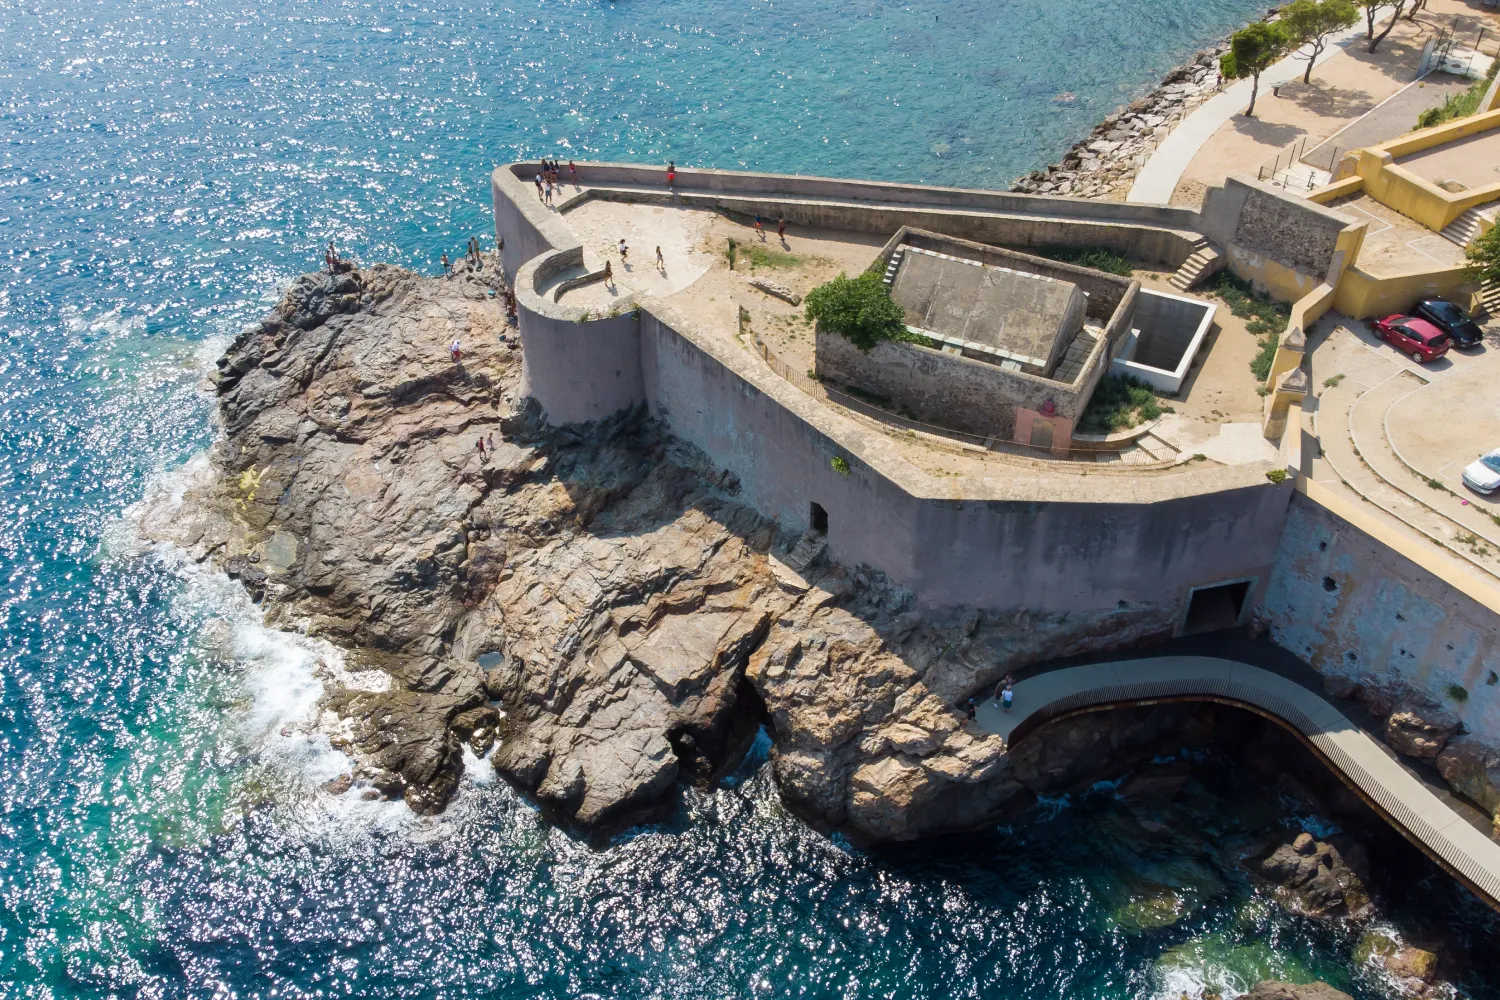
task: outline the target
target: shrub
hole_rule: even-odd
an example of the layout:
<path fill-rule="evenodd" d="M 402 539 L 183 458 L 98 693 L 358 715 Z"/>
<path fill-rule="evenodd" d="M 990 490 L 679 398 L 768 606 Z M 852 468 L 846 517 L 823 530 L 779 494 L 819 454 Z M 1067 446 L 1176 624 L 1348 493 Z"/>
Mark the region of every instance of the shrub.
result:
<path fill-rule="evenodd" d="M 1469 275 L 1482 284 L 1489 285 L 1500 284 L 1500 225 L 1496 225 L 1466 247 Z"/>
<path fill-rule="evenodd" d="M 884 340 L 907 339 L 903 309 L 891 299 L 880 277 L 868 272 L 852 279 L 843 274 L 812 290 L 806 298 L 805 316 L 828 331 L 842 336 L 863 351 L 868 352 Z"/>
<path fill-rule="evenodd" d="M 1270 470 L 1265 473 L 1267 479 L 1274 484 L 1279 484 L 1285 481 L 1288 475 L 1285 469 L 1278 468 Z"/>
<path fill-rule="evenodd" d="M 1467 689 L 1457 684 L 1447 685 L 1446 691 L 1449 697 L 1456 702 L 1466 702 L 1469 696 Z"/>
<path fill-rule="evenodd" d="M 1418 117 L 1416 129 L 1423 129 L 1433 127 L 1448 121 L 1471 116 L 1478 111 L 1480 102 L 1500 67 L 1499 59 L 1490 68 L 1486 76 L 1461 93 L 1450 95 L 1441 106 L 1425 110 Z"/>
<path fill-rule="evenodd" d="M 834 456 L 830 461 L 831 468 L 836 472 L 844 476 L 849 476 L 851 469 L 849 462 L 841 456 Z"/>
<path fill-rule="evenodd" d="M 1036 255 L 1125 277 L 1131 277 L 1134 271 L 1128 259 L 1113 251 L 1100 247 L 1079 249 L 1067 248 L 1046 248 L 1037 250 Z"/>
<path fill-rule="evenodd" d="M 1216 277 L 1214 289 L 1236 317 L 1247 320 L 1247 331 L 1259 339 L 1259 350 L 1250 363 L 1251 372 L 1263 383 L 1268 377 L 1278 344 L 1280 333 L 1285 329 L 1290 317 L 1290 307 L 1256 292 L 1247 284 L 1226 271 L 1221 271 Z"/>
<path fill-rule="evenodd" d="M 1143 422 L 1156 419 L 1171 408 L 1163 406 L 1152 388 L 1141 380 L 1128 376 L 1109 375 L 1101 379 L 1079 421 L 1079 429 L 1086 433 L 1108 433 L 1133 427 Z"/>

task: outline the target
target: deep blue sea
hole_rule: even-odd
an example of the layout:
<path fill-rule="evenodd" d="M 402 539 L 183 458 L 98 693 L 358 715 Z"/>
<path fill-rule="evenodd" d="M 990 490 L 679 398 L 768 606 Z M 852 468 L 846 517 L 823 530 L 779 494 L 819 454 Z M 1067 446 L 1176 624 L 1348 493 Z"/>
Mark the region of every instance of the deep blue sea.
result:
<path fill-rule="evenodd" d="M 213 439 L 205 372 L 236 330 L 262 312 L 330 239 L 359 258 L 433 269 L 437 255 L 486 230 L 489 168 L 521 155 L 640 160 L 995 187 L 1054 159 L 1098 119 L 1194 50 L 1259 13 L 1263 0 L 927 0 L 910 4 L 821 0 L 316 2 L 221 0 L 0 1 L 0 809 L 0 997 L 818 997 L 1173 998 L 1208 985 L 1230 995 L 1265 975 L 1325 976 L 1371 998 L 1384 988 L 1349 965 L 1349 936 L 1284 916 L 1223 863 L 1247 832 L 1299 822 L 1298 806 L 1210 756 L 1198 762 L 1203 786 L 1190 808 L 1150 820 L 1106 788 L 1044 805 L 1018 825 L 939 844 L 865 851 L 811 830 L 780 808 L 760 744 L 732 781 L 711 792 L 688 790 L 674 819 L 591 847 L 547 826 L 479 761 L 446 815 L 418 820 L 400 804 L 348 802 L 320 793 L 319 783 L 345 766 L 317 725 L 314 660 L 337 652 L 265 629 L 250 603 L 225 578 L 140 545 L 129 510 L 153 491 L 172 490 Z M 1487 926 L 1473 904 L 1415 856 L 1406 897 L 1425 901 L 1388 919 Z M 1465 991 L 1492 995 L 1484 971 L 1465 973 Z"/>

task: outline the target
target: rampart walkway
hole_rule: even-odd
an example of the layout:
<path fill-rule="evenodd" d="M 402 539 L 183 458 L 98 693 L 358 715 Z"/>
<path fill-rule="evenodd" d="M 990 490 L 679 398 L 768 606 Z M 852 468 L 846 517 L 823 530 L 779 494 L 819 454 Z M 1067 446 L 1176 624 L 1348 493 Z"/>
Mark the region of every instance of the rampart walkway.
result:
<path fill-rule="evenodd" d="M 985 702 L 978 711 L 978 725 L 1013 744 L 1045 722 L 1088 711 L 1131 704 L 1182 701 L 1210 701 L 1242 707 L 1280 723 L 1294 733 L 1342 779 L 1405 836 L 1488 903 L 1500 910 L 1500 846 L 1479 832 L 1400 765 L 1379 744 L 1317 693 L 1271 671 L 1230 660 L 1203 656 L 1167 656 L 1065 668 L 1040 674 L 1015 684 L 1015 708 L 1005 714 L 993 700 Z"/>

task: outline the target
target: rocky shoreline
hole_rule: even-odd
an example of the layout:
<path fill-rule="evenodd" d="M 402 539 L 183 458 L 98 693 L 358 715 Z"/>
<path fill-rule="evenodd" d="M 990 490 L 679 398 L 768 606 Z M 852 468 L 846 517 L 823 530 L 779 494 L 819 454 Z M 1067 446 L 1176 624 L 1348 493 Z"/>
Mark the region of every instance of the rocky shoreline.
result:
<path fill-rule="evenodd" d="M 1191 112 L 1222 89 L 1218 68 L 1219 57 L 1228 50 L 1228 39 L 1195 54 L 1194 58 L 1166 74 L 1156 89 L 1103 119 L 1086 138 L 1074 144 L 1060 162 L 1017 179 L 1011 188 L 1012 192 L 1050 194 L 1116 200 L 1124 200 L 1136 176 L 1159 144 Z"/>

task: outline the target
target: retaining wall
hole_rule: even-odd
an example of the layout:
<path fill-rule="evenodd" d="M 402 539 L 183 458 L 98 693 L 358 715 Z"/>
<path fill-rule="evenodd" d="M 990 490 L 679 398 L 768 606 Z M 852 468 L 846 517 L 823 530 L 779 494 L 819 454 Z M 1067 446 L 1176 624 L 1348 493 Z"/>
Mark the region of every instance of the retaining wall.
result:
<path fill-rule="evenodd" d="M 1433 550 L 1427 542 L 1406 539 L 1317 484 L 1301 482 L 1291 501 L 1261 613 L 1270 621 L 1273 638 L 1321 672 L 1381 689 L 1407 685 L 1446 705 L 1476 733 L 1491 739 L 1500 729 L 1500 594 L 1486 581 Z"/>

